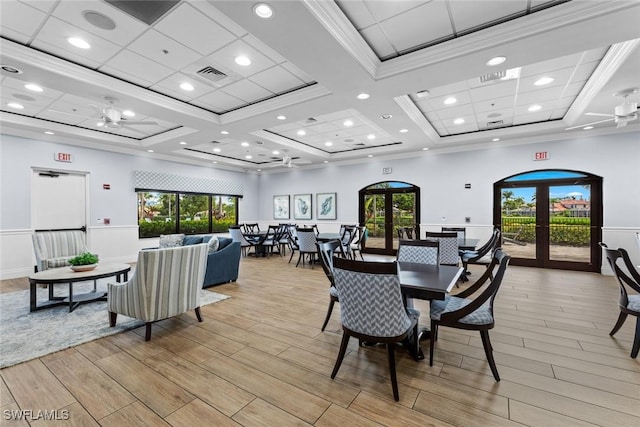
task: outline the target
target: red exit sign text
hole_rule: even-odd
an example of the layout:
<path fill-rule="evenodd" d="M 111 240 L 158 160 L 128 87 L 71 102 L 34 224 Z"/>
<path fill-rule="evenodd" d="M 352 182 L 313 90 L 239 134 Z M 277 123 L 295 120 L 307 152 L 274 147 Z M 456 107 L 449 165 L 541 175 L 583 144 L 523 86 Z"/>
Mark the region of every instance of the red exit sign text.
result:
<path fill-rule="evenodd" d="M 544 160 L 548 160 L 549 158 L 549 154 L 547 151 L 544 151 L 540 152 L 535 152 L 533 158 L 533 160 L 537 161 Z"/>
<path fill-rule="evenodd" d="M 54 153 L 54 158 L 56 161 L 63 162 L 72 162 L 72 155 L 69 153 Z"/>

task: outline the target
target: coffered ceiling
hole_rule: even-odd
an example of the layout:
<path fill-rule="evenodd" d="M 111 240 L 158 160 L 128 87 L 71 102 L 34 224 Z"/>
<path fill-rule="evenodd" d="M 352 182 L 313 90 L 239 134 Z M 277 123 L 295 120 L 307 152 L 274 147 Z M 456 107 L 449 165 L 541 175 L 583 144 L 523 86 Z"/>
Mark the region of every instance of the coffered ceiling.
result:
<path fill-rule="evenodd" d="M 133 153 L 216 168 L 285 173 L 288 165 L 307 169 L 337 162 L 369 161 L 373 158 L 427 155 L 433 152 L 480 149 L 500 144 L 518 144 L 586 135 L 602 135 L 640 130 L 640 119 L 633 120 L 633 102 L 640 102 L 640 93 L 626 90 L 640 87 L 640 3 L 636 1 L 452 0 L 410 1 L 358 0 L 271 1 L 272 16 L 264 20 L 255 14 L 254 1 L 194 1 L 2 0 L 0 4 L 0 116 L 2 133 L 114 151 Z M 613 118 L 614 111 L 626 95 L 625 117 Z M 73 38 L 83 39 L 88 49 L 69 44 Z M 503 58 L 496 66 L 488 62 L 493 58 Z M 582 127 L 598 121 L 591 130 Z"/>

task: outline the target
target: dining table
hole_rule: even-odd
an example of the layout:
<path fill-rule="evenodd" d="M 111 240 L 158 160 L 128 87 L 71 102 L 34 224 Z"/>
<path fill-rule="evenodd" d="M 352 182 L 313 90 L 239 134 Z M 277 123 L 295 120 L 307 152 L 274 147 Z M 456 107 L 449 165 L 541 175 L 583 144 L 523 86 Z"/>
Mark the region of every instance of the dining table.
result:
<path fill-rule="evenodd" d="M 341 234 L 339 233 L 334 233 L 327 232 L 323 233 L 319 233 L 316 237 L 317 241 L 325 242 L 333 240 L 341 240 Z"/>
<path fill-rule="evenodd" d="M 470 238 L 458 238 L 458 246 L 459 250 L 475 250 L 480 239 Z"/>

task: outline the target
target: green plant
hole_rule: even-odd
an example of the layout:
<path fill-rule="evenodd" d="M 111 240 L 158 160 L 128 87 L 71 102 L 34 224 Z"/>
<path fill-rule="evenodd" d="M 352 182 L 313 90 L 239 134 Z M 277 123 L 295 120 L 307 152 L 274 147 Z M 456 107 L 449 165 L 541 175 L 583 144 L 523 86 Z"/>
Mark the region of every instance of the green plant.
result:
<path fill-rule="evenodd" d="M 68 261 L 71 265 L 75 266 L 80 265 L 87 265 L 94 264 L 98 263 L 98 256 L 89 252 L 86 252 L 73 258 Z"/>

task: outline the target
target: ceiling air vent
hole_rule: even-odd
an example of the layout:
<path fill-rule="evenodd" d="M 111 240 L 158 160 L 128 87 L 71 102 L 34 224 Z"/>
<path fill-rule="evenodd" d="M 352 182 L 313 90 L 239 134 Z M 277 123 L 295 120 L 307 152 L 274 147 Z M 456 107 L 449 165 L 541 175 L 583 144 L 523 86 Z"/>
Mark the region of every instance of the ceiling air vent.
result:
<path fill-rule="evenodd" d="M 228 77 L 228 75 L 221 71 L 211 66 L 206 66 L 196 72 L 197 75 L 215 83 L 220 81 Z"/>
<path fill-rule="evenodd" d="M 498 71 L 493 73 L 481 76 L 480 77 L 480 82 L 483 83 L 487 82 L 501 79 L 505 77 L 506 77 L 506 70 L 501 70 L 503 71 Z"/>
<path fill-rule="evenodd" d="M 503 126 L 504 123 L 503 120 L 497 120 L 495 121 L 487 122 L 487 127 L 489 128 L 494 127 L 498 127 Z"/>
<path fill-rule="evenodd" d="M 312 117 L 311 117 L 307 119 L 306 122 L 307 124 L 312 123 L 318 122 L 316 121 L 318 120 Z"/>

